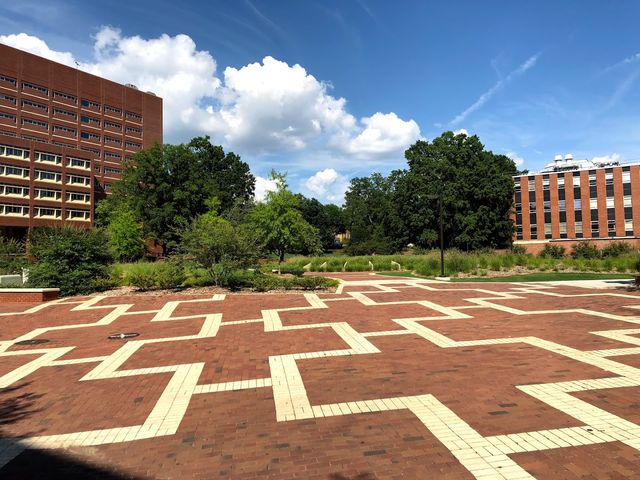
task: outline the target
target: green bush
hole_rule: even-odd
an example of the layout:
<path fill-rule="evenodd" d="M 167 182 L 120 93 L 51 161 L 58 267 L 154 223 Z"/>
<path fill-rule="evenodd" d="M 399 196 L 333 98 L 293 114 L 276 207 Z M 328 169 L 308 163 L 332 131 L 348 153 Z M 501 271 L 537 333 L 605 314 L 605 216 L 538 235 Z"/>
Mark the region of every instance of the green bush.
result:
<path fill-rule="evenodd" d="M 539 254 L 540 257 L 545 258 L 560 259 L 565 257 L 565 248 L 559 245 L 546 244 Z"/>
<path fill-rule="evenodd" d="M 596 246 L 591 243 L 587 241 L 580 241 L 574 245 L 571 255 L 574 259 L 582 258 L 585 259 L 595 259 L 600 258 L 600 252 Z"/>
<path fill-rule="evenodd" d="M 633 252 L 633 247 L 629 243 L 621 241 L 622 242 L 612 242 L 602 249 L 601 254 L 602 258 L 611 257 L 617 257 L 628 254 Z"/>
<path fill-rule="evenodd" d="M 185 280 L 184 267 L 179 261 L 172 259 L 166 261 L 150 262 L 140 262 L 135 264 L 131 264 L 124 275 L 123 284 L 136 287 L 141 290 L 168 289 L 181 288 Z"/>
<path fill-rule="evenodd" d="M 0 275 L 9 274 L 18 274 L 27 264 L 25 253 L 25 247 L 24 243 L 11 238 L 7 238 L 0 236 Z"/>
<path fill-rule="evenodd" d="M 109 266 L 111 259 L 107 246 L 107 239 L 103 231 L 99 229 L 81 229 L 70 227 L 36 227 L 32 232 L 29 242 L 29 251 L 35 262 L 29 269 L 29 286 L 59 288 L 62 296 L 78 294 L 88 294 L 102 287 L 102 282 L 109 277 Z"/>
<path fill-rule="evenodd" d="M 527 253 L 526 247 L 522 246 L 524 245 L 515 244 L 511 246 L 511 253 L 512 253 L 516 255 L 523 255 Z"/>

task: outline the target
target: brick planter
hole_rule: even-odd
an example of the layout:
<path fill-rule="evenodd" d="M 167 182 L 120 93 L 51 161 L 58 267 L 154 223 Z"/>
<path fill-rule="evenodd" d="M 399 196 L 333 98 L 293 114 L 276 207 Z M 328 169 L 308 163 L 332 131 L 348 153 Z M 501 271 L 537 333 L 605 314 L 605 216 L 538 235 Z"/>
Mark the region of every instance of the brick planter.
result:
<path fill-rule="evenodd" d="M 5 303 L 27 303 L 44 302 L 54 300 L 58 298 L 59 290 L 58 288 L 0 288 L 0 304 Z"/>

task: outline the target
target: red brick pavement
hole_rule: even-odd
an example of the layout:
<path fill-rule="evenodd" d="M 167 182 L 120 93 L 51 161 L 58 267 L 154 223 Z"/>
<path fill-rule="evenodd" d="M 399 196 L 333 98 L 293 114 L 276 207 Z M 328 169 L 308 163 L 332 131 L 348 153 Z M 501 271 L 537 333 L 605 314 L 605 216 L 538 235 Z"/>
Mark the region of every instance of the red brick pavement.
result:
<path fill-rule="evenodd" d="M 475 478 L 606 479 L 633 478 L 640 469 L 640 326 L 640 310 L 628 307 L 640 304 L 640 295 L 624 291 L 512 284 L 444 284 L 358 273 L 335 275 L 345 280 L 335 294 L 231 294 L 224 297 L 171 295 L 65 299 L 46 305 L 0 305 L 0 478 L 99 478 L 360 479 L 456 479 Z M 141 335 L 129 340 L 107 340 L 108 334 L 133 330 Z M 43 343 L 14 345 L 19 340 L 48 340 Z"/>

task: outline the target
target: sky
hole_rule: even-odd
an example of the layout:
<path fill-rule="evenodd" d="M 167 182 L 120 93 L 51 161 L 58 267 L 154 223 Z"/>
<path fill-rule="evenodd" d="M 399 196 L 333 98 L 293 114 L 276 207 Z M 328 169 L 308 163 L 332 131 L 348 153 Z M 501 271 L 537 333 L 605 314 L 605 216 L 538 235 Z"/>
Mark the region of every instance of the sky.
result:
<path fill-rule="evenodd" d="M 257 178 L 256 193 L 259 198 L 274 185 L 267 178 L 272 168 L 287 173 L 291 189 L 327 202 L 342 203 L 350 178 L 405 168 L 404 150 L 418 139 L 430 140 L 447 130 L 477 135 L 488 150 L 510 156 L 522 169 L 539 170 L 557 154 L 572 153 L 575 158 L 607 158 L 640 162 L 640 2 L 621 0 L 485 1 L 287 0 L 130 1 L 22 0 L 0 4 L 0 42 L 88 71 L 122 83 L 133 83 L 164 98 L 164 142 L 181 143 L 202 134 L 247 160 Z"/>

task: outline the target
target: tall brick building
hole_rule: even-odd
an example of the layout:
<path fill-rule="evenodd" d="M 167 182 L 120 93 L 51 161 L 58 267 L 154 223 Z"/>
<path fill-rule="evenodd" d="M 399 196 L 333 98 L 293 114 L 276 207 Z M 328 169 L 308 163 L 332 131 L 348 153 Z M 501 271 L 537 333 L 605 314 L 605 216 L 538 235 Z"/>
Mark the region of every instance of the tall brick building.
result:
<path fill-rule="evenodd" d="M 132 85 L 122 85 L 5 45 L 0 45 L 0 232 L 20 236 L 30 227 L 47 224 L 64 223 L 87 227 L 92 225 L 95 201 L 110 191 L 112 184 L 120 178 L 122 162 L 138 151 L 162 140 L 162 99 L 149 92 L 142 92 Z"/>
<path fill-rule="evenodd" d="M 594 162 L 586 160 L 574 160 L 571 155 L 559 156 L 539 173 L 515 176 L 515 218 L 516 234 L 514 243 L 524 246 L 532 253 L 537 253 L 548 243 L 564 246 L 568 250 L 579 240 L 589 240 L 601 247 L 613 241 L 626 241 L 640 248 L 640 164 L 621 164 L 617 162 Z"/>

